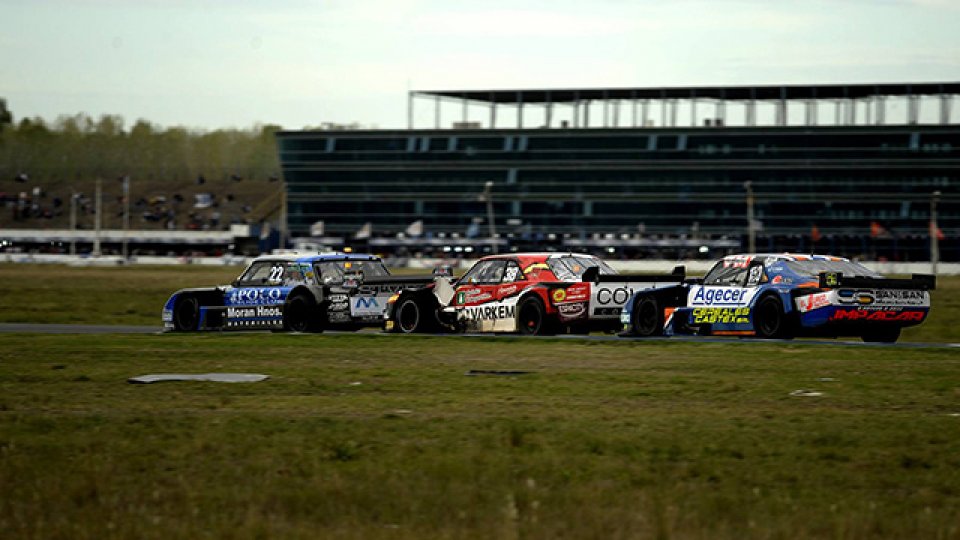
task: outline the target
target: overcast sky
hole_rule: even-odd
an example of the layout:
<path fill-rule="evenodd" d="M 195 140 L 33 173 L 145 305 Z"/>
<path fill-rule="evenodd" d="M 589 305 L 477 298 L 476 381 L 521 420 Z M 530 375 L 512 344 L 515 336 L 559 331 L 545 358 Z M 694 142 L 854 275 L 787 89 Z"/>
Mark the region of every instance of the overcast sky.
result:
<path fill-rule="evenodd" d="M 0 0 L 0 93 L 17 119 L 38 116 L 51 120 L 62 114 L 120 114 L 129 128 L 139 117 L 161 125 L 213 129 L 273 123 L 292 129 L 328 122 L 353 122 L 385 128 L 406 126 L 407 89 L 475 89 L 577 87 L 960 81 L 960 0 L 592 0 L 588 1 L 312 0 Z"/>

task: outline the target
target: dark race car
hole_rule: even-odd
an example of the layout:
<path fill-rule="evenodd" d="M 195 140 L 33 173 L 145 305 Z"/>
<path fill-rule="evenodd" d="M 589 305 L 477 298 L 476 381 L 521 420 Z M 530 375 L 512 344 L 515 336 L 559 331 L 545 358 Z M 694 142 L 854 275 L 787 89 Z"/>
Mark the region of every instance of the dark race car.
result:
<path fill-rule="evenodd" d="M 684 279 L 681 267 L 676 274 L 662 276 L 620 275 L 600 259 L 589 255 L 569 253 L 518 253 L 484 257 L 478 261 L 458 280 L 439 278 L 429 286 L 404 288 L 391 298 L 385 314 L 385 330 L 396 332 L 494 332 L 531 334 L 584 333 L 593 330 L 615 330 L 619 328 L 620 311 L 634 290 L 646 290 L 678 284 Z"/>
<path fill-rule="evenodd" d="M 428 283 L 432 278 L 397 278 L 392 276 L 378 257 L 363 254 L 324 253 L 311 255 L 272 255 L 256 258 L 231 285 L 206 288 L 183 289 L 173 294 L 163 307 L 162 318 L 165 330 L 174 331 L 231 330 L 284 330 L 296 332 L 319 332 L 326 328 L 352 330 L 365 326 L 381 326 L 386 299 L 401 287 L 419 283 Z"/>
<path fill-rule="evenodd" d="M 857 336 L 868 342 L 894 342 L 899 338 L 902 328 L 921 324 L 930 310 L 930 290 L 935 288 L 935 275 L 916 275 L 908 279 L 885 278 L 862 265 L 844 258 L 821 255 L 759 254 L 728 256 L 717 262 L 702 280 L 690 280 L 684 285 L 668 289 L 638 291 L 628 303 L 621 317 L 625 335 L 646 336 L 684 334 L 752 336 L 770 338 Z"/>

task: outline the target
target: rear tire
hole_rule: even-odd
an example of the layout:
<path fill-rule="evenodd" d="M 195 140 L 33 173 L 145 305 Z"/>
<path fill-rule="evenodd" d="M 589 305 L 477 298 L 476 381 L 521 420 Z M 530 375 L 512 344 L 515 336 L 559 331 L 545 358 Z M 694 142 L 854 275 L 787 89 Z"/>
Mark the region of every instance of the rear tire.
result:
<path fill-rule="evenodd" d="M 296 333 L 317 332 L 322 332 L 322 324 L 314 301 L 306 296 L 301 295 L 293 298 L 286 304 L 283 314 L 283 326 L 285 331 Z"/>
<path fill-rule="evenodd" d="M 882 329 L 865 332 L 861 337 L 864 342 L 873 343 L 894 343 L 900 338 L 901 328 L 894 328 L 892 329 Z"/>
<path fill-rule="evenodd" d="M 781 301 L 775 296 L 768 295 L 759 300 L 753 310 L 753 319 L 754 329 L 758 338 L 771 339 L 792 339 L 792 333 L 788 319 L 783 309 Z"/>
<path fill-rule="evenodd" d="M 645 295 L 640 297 L 635 301 L 631 316 L 632 329 L 635 335 L 642 337 L 646 337 L 659 336 L 663 334 L 663 312 L 656 298 L 651 295 Z"/>
<path fill-rule="evenodd" d="M 398 303 L 395 309 L 395 320 L 397 330 L 402 333 L 416 333 L 423 332 L 425 328 L 424 319 L 425 314 L 419 302 L 413 296 L 408 296 L 401 299 Z"/>
<path fill-rule="evenodd" d="M 188 296 L 178 300 L 174 309 L 174 327 L 176 331 L 186 332 L 198 330 L 199 316 L 199 302 L 197 298 L 192 296 Z"/>
<path fill-rule="evenodd" d="M 522 335 L 550 335 L 552 334 L 549 322 L 546 315 L 545 308 L 539 298 L 531 296 L 521 301 L 517 309 L 517 324 L 518 332 Z"/>

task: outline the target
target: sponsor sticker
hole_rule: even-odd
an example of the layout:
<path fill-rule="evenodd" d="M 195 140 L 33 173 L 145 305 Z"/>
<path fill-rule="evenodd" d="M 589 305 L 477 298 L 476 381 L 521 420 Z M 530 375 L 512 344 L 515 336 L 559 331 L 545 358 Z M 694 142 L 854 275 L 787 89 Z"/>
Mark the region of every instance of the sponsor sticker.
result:
<path fill-rule="evenodd" d="M 586 312 L 586 303 L 568 303 L 559 305 L 557 307 L 558 312 L 563 319 L 575 319 L 584 316 Z"/>
<path fill-rule="evenodd" d="M 732 308 L 723 308 L 710 307 L 706 308 L 694 308 L 692 316 L 693 324 L 741 324 L 749 322 L 750 308 L 746 307 Z"/>
<path fill-rule="evenodd" d="M 551 297 L 555 303 L 563 302 L 567 296 L 565 289 L 554 289 L 551 294 Z"/>
<path fill-rule="evenodd" d="M 279 306 L 256 306 L 254 307 L 228 307 L 226 313 L 227 319 L 269 318 L 273 318 L 282 317 L 282 308 Z"/>
<path fill-rule="evenodd" d="M 921 322 L 925 316 L 925 312 L 921 311 L 877 310 L 839 309 L 830 317 L 830 321 L 871 321 L 894 322 Z"/>
<path fill-rule="evenodd" d="M 515 306 L 493 305 L 479 306 L 467 308 L 464 310 L 468 318 L 473 321 L 478 321 L 502 319 L 507 319 L 515 317 Z"/>
<path fill-rule="evenodd" d="M 830 293 L 816 293 L 797 298 L 798 309 L 802 312 L 807 312 L 827 306 L 831 304 L 830 297 Z"/>
<path fill-rule="evenodd" d="M 695 293 L 692 303 L 702 305 L 725 304 L 739 304 L 744 302 L 748 290 L 736 288 L 723 288 L 701 287 Z"/>
<path fill-rule="evenodd" d="M 267 304 L 281 302 L 284 295 L 284 291 L 278 288 L 238 288 L 230 291 L 227 299 L 229 304 L 235 305 L 254 304 L 262 303 Z"/>

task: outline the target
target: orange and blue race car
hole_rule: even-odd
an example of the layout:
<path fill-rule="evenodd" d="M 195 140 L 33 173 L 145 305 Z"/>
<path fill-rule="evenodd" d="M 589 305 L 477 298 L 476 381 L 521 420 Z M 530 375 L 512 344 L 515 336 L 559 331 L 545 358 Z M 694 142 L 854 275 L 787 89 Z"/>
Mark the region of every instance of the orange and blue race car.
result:
<path fill-rule="evenodd" d="M 691 280 L 672 288 L 637 291 L 627 303 L 620 317 L 625 336 L 651 336 L 684 334 L 750 336 L 762 338 L 823 337 L 857 336 L 868 342 L 896 342 L 903 328 L 916 325 L 924 321 L 930 309 L 930 291 L 935 288 L 935 276 L 920 274 L 904 279 L 886 278 L 858 263 L 844 258 L 822 255 L 776 254 L 749 255 L 730 255 L 717 262 L 702 280 Z"/>
<path fill-rule="evenodd" d="M 402 289 L 389 299 L 385 315 L 385 330 L 393 332 L 484 332 L 547 335 L 562 333 L 584 333 L 594 330 L 616 331 L 620 326 L 619 319 L 621 310 L 635 290 L 653 290 L 682 283 L 684 278 L 683 267 L 678 267 L 672 275 L 620 275 L 602 260 L 593 256 L 575 253 L 514 253 L 488 256 L 479 260 L 459 279 L 440 277 L 427 286 Z"/>

